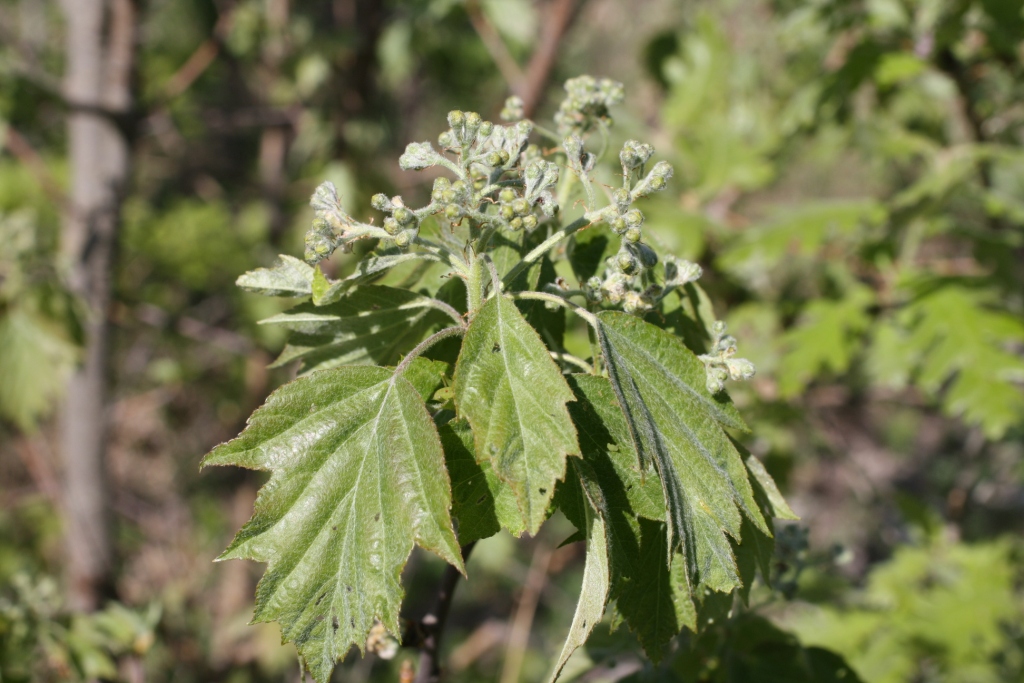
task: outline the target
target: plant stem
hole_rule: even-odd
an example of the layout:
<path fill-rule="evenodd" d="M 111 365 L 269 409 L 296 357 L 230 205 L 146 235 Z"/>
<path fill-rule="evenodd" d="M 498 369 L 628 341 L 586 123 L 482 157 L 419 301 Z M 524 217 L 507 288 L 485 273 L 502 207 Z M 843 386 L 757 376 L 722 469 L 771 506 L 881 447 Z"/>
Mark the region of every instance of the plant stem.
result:
<path fill-rule="evenodd" d="M 455 326 L 443 329 L 427 338 L 408 353 L 399 364 L 395 367 L 394 378 L 400 376 L 411 363 L 416 358 L 431 346 L 441 340 L 453 336 L 464 334 L 466 328 L 463 324 L 462 326 Z"/>
<path fill-rule="evenodd" d="M 532 263 L 541 257 L 562 240 L 588 225 L 589 221 L 585 218 L 581 217 L 560 229 L 531 251 L 507 273 L 502 282 L 504 288 L 514 282 L 516 277 Z"/>
<path fill-rule="evenodd" d="M 482 257 L 476 255 L 469 264 L 468 275 L 466 284 L 467 290 L 467 303 L 468 313 L 471 319 L 482 304 L 483 300 L 484 269 L 485 269 Z"/>
<path fill-rule="evenodd" d="M 459 570 L 451 565 L 447 565 L 438 590 L 435 606 L 419 622 L 422 635 L 420 661 L 415 683 L 436 683 L 440 678 L 440 645 L 443 631 L 460 574 Z M 467 560 L 475 545 L 475 541 L 462 547 L 463 561 Z"/>
<path fill-rule="evenodd" d="M 575 313 L 585 320 L 591 326 L 596 329 L 598 324 L 598 320 L 594 314 L 582 307 L 560 296 L 544 292 L 530 291 L 523 291 L 508 294 L 514 299 L 527 299 L 538 300 L 557 304 Z"/>
<path fill-rule="evenodd" d="M 596 374 L 593 366 L 577 356 L 563 352 L 549 351 L 550 356 L 557 361 L 565 362 L 578 367 L 582 369 L 589 374 Z"/>
<path fill-rule="evenodd" d="M 444 312 L 461 327 L 466 327 L 465 319 L 462 316 L 455 308 L 443 301 L 429 297 L 426 301 L 428 306 Z"/>

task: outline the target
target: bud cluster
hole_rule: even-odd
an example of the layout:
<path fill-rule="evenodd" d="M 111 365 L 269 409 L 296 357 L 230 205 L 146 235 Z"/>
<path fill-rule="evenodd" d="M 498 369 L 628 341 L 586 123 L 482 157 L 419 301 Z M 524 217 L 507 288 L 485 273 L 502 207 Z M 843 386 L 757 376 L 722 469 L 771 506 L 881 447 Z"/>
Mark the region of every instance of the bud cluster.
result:
<path fill-rule="evenodd" d="M 642 172 L 644 166 L 654 154 L 653 146 L 633 140 L 627 140 L 619 156 L 624 172 L 624 187 L 612 191 L 610 204 L 602 209 L 588 213 L 586 217 L 593 223 L 606 222 L 615 234 L 622 238 L 618 253 L 607 260 L 603 277 L 592 277 L 583 289 L 592 302 L 620 306 L 628 312 L 642 315 L 651 309 L 669 288 L 679 286 L 679 261 L 673 258 L 666 265 L 666 282 L 664 287 L 653 284 L 650 272 L 658 263 L 658 255 L 642 241 L 645 216 L 641 210 L 632 206 L 636 200 L 649 194 L 654 186 L 662 190 L 672 174 L 672 166 L 663 160 L 636 186 L 645 188 L 644 193 L 629 189 L 635 172 Z M 563 144 L 571 158 L 577 155 L 585 159 L 581 141 L 577 136 L 569 135 Z"/>
<path fill-rule="evenodd" d="M 371 204 L 375 209 L 390 214 L 383 220 L 383 227 L 386 232 L 393 237 L 396 246 L 403 248 L 408 247 L 418 234 L 420 222 L 418 217 L 414 211 L 406 207 L 401 197 L 397 196 L 389 199 L 386 195 L 379 193 L 371 197 Z"/>
<path fill-rule="evenodd" d="M 707 375 L 706 382 L 707 388 L 712 394 L 717 393 L 723 389 L 725 380 L 746 380 L 752 378 L 755 373 L 755 367 L 749 360 L 741 358 L 734 358 L 737 351 L 736 339 L 732 336 L 726 334 L 726 324 L 722 321 L 716 321 L 712 327 L 713 342 L 710 352 L 699 356 L 700 360 L 704 363 Z"/>
<path fill-rule="evenodd" d="M 325 182 L 318 186 L 311 199 L 310 204 L 314 211 L 314 218 L 311 229 L 305 235 L 305 258 L 308 262 L 315 263 L 329 256 L 336 248 L 348 249 L 348 231 L 355 225 L 355 221 L 342 209 L 336 187 L 331 182 Z"/>
<path fill-rule="evenodd" d="M 566 135 L 570 133 L 581 134 L 590 130 L 599 124 L 610 125 L 609 107 L 619 104 L 624 100 L 624 87 L 622 83 L 607 79 L 596 79 L 591 76 L 585 75 L 567 80 L 564 86 L 567 94 L 554 117 L 560 135 Z"/>

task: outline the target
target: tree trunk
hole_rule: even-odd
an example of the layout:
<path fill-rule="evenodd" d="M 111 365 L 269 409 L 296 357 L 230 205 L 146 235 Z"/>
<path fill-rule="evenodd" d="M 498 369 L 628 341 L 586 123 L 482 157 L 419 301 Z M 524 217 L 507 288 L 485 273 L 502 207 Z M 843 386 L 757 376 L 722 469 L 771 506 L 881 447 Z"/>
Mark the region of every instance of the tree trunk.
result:
<path fill-rule="evenodd" d="M 136 8 L 131 0 L 62 0 L 67 23 L 65 95 L 69 103 L 68 131 L 70 174 L 69 208 L 66 213 L 61 247 L 68 266 L 69 285 L 85 307 L 83 359 L 70 380 L 61 418 L 61 448 L 66 545 L 66 567 L 71 603 L 79 609 L 94 609 L 109 592 L 112 557 L 107 515 L 108 497 L 104 471 L 109 340 L 108 310 L 111 302 L 121 204 L 130 173 L 130 143 L 126 126 L 132 106 L 132 78 L 135 52 Z"/>

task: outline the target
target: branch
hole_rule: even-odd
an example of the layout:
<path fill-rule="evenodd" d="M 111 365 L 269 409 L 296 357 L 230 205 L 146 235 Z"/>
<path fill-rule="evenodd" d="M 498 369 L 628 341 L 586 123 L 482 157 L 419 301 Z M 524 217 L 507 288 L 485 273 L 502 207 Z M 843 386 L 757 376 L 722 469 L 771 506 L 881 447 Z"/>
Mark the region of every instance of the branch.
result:
<path fill-rule="evenodd" d="M 464 321 L 462 326 L 454 326 L 443 329 L 427 338 L 408 353 L 402 361 L 397 365 L 393 376 L 397 378 L 405 371 L 415 358 L 419 356 L 431 346 L 439 341 L 452 336 L 465 334 L 466 328 Z"/>
<path fill-rule="evenodd" d="M 33 173 L 46 194 L 54 201 L 62 206 L 66 206 L 68 202 L 66 193 L 59 183 L 50 172 L 42 158 L 25 138 L 16 130 L 9 125 L 6 130 L 6 146 L 17 160 Z"/>
<path fill-rule="evenodd" d="M 472 0 L 466 4 L 466 11 L 472 25 L 509 86 L 514 89 L 525 80 L 525 76 L 522 70 L 508 49 L 498 32 L 489 21 L 481 9 L 477 0 Z"/>
<path fill-rule="evenodd" d="M 507 287 L 531 264 L 546 253 L 563 239 L 591 224 L 585 217 L 581 217 L 560 229 L 531 251 L 507 273 L 503 280 L 503 286 Z"/>
<path fill-rule="evenodd" d="M 436 683 L 440 678 L 440 646 L 444 628 L 460 573 L 458 569 L 451 565 L 447 565 L 439 587 L 434 608 L 419 621 L 419 630 L 422 635 L 420 661 L 415 683 Z M 462 547 L 462 556 L 464 561 L 468 558 L 476 543 L 475 541 Z"/>
<path fill-rule="evenodd" d="M 549 77 L 556 61 L 561 40 L 575 17 L 580 4 L 577 0 L 551 0 L 546 17 L 542 22 L 543 28 L 539 44 L 527 66 L 526 73 L 516 90 L 524 103 L 524 116 L 531 119 L 540 102 Z"/>

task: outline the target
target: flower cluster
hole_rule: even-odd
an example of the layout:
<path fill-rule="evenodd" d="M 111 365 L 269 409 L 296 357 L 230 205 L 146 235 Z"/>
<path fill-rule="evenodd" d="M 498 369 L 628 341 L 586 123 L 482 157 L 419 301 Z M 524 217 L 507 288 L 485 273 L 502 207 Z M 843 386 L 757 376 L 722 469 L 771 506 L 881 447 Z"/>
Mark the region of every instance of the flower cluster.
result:
<path fill-rule="evenodd" d="M 591 76 L 585 75 L 567 80 L 564 86 L 567 94 L 554 117 L 560 135 L 566 135 L 572 133 L 580 135 L 599 125 L 610 125 L 611 119 L 609 111 L 610 107 L 621 103 L 625 96 L 623 84 L 609 79 L 596 79 Z"/>
<path fill-rule="evenodd" d="M 713 343 L 710 352 L 699 356 L 700 360 L 704 363 L 707 374 L 707 389 L 713 394 L 723 390 L 725 379 L 740 380 L 747 380 L 753 377 L 755 373 L 755 367 L 749 360 L 741 358 L 734 358 L 737 351 L 736 339 L 732 336 L 726 334 L 726 324 L 722 321 L 716 321 L 712 329 Z"/>

